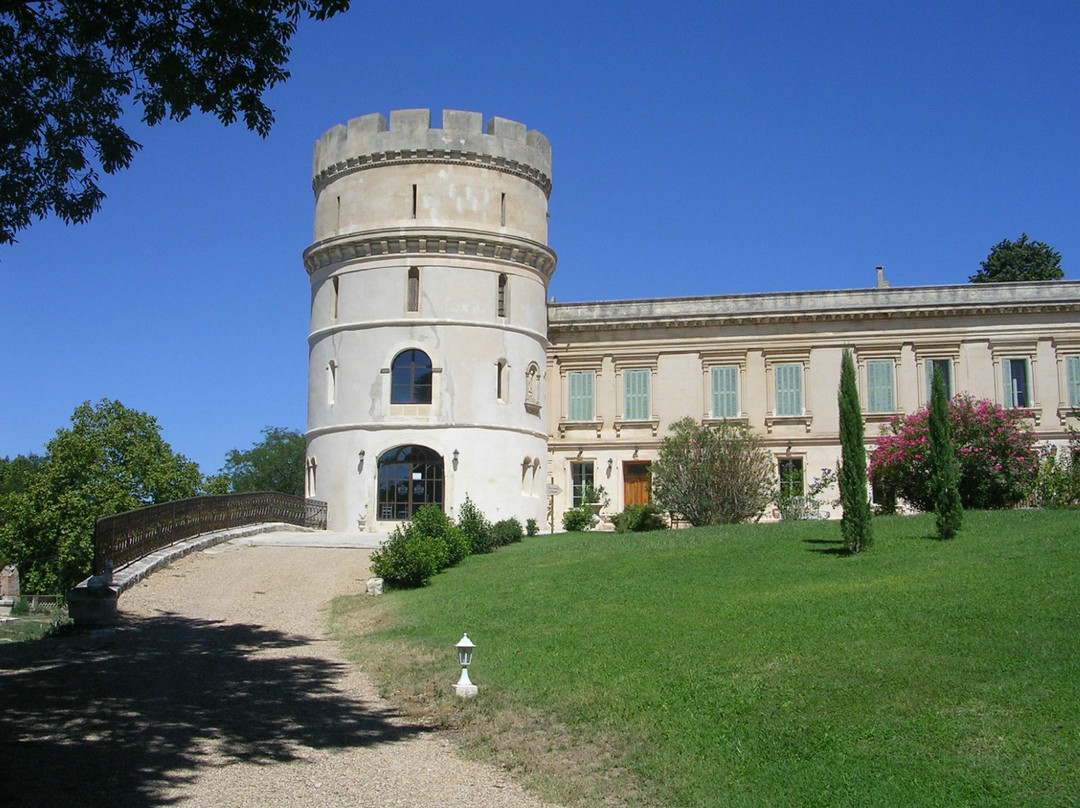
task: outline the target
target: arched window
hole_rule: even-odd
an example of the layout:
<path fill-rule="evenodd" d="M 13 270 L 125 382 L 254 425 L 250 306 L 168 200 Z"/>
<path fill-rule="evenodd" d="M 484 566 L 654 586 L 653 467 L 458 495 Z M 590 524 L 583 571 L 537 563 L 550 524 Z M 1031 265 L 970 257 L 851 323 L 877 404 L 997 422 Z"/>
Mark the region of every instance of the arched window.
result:
<path fill-rule="evenodd" d="M 443 458 L 430 448 L 416 445 L 408 445 L 389 450 L 380 456 L 378 462 L 378 519 L 383 520 L 404 520 L 411 519 L 416 509 L 423 505 L 430 504 L 443 508 L 443 489 L 444 471 Z"/>
<path fill-rule="evenodd" d="M 391 366 L 391 404 L 430 404 L 432 400 L 432 366 L 430 358 L 423 351 L 411 349 L 399 353 L 394 359 Z"/>

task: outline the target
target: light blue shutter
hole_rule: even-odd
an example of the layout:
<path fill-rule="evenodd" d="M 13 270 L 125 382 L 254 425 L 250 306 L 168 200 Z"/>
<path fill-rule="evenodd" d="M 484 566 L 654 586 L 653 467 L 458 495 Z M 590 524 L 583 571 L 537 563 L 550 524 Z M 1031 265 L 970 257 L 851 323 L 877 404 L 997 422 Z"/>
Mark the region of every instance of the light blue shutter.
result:
<path fill-rule="evenodd" d="M 892 360 L 872 360 L 867 362 L 868 411 L 876 413 L 894 411 L 895 407 L 894 384 L 894 364 Z"/>
<path fill-rule="evenodd" d="M 593 371 L 577 371 L 568 373 L 569 395 L 569 410 L 568 417 L 570 421 L 592 421 L 594 413 L 594 381 L 595 375 Z"/>
<path fill-rule="evenodd" d="M 1067 402 L 1070 407 L 1080 407 L 1080 356 L 1068 356 L 1066 360 L 1067 390 Z"/>
<path fill-rule="evenodd" d="M 712 407 L 712 418 L 734 418 L 739 416 L 738 399 L 738 368 L 733 366 L 727 367 L 715 367 L 711 369 Z"/>
<path fill-rule="evenodd" d="M 647 420 L 651 417 L 650 406 L 650 370 L 646 369 L 628 370 L 623 372 L 624 382 L 624 419 L 629 420 Z"/>
<path fill-rule="evenodd" d="M 789 364 L 787 365 L 776 365 L 775 370 L 776 394 L 776 416 L 795 416 L 803 414 L 802 393 L 802 366 L 797 364 Z"/>
<path fill-rule="evenodd" d="M 1017 400 L 1014 373 L 1014 362 L 1010 359 L 1003 359 L 1002 364 L 1003 390 L 1003 405 L 1007 408 L 1013 408 L 1017 406 Z"/>

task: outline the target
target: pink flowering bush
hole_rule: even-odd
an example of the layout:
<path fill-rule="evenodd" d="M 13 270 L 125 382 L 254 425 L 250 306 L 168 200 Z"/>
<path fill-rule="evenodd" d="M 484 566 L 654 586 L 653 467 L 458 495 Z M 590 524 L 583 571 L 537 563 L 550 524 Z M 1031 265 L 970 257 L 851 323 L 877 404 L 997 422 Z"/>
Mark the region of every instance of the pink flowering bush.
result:
<path fill-rule="evenodd" d="M 963 393 L 949 402 L 952 441 L 960 467 L 960 495 L 964 509 L 1010 508 L 1025 499 L 1037 481 L 1039 461 L 1035 435 L 1023 411 L 1006 409 L 988 400 L 978 400 Z M 929 489 L 930 463 L 928 424 L 929 410 L 925 408 L 910 415 L 897 417 L 884 427 L 872 453 L 868 473 L 876 485 L 892 491 L 920 510 L 933 511 L 933 500 Z"/>

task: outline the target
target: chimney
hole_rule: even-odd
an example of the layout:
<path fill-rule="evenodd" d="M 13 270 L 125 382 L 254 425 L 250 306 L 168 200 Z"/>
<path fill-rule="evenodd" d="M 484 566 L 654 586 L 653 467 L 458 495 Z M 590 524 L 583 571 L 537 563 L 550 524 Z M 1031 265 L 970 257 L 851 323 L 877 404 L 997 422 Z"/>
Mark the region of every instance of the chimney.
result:
<path fill-rule="evenodd" d="M 885 280 L 884 273 L 884 266 L 876 266 L 876 288 L 887 288 L 891 285 Z"/>

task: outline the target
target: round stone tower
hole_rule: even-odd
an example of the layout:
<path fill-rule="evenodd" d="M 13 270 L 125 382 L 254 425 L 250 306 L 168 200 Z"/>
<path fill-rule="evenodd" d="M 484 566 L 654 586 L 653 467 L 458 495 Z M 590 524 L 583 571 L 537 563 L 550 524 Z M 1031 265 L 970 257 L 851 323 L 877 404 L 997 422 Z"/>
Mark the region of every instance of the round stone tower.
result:
<path fill-rule="evenodd" d="M 380 114 L 367 115 L 330 129 L 315 145 L 313 186 L 316 200 L 314 242 L 303 254 L 312 289 L 310 334 L 306 484 L 308 496 L 327 501 L 330 531 L 386 531 L 410 517 L 418 506 L 433 502 L 454 516 L 467 495 L 491 519 L 543 519 L 545 512 L 547 437 L 544 418 L 547 286 L 557 261 L 547 244 L 547 201 L 551 184 L 550 145 L 544 135 L 497 116 L 484 123 L 480 113 L 444 110 L 441 128 L 432 128 L 429 110 L 398 110 L 387 120 Z"/>

